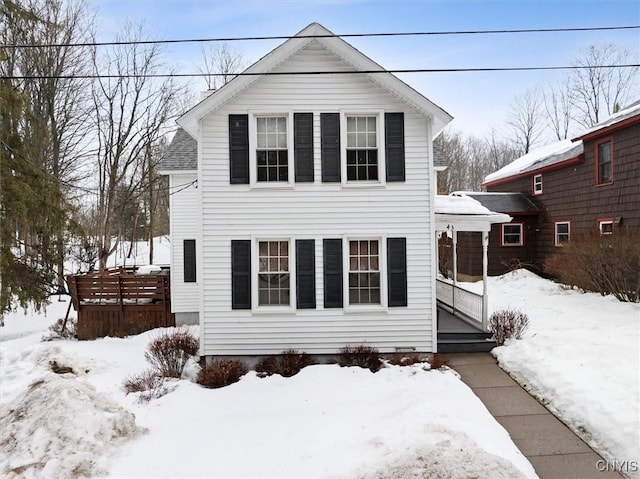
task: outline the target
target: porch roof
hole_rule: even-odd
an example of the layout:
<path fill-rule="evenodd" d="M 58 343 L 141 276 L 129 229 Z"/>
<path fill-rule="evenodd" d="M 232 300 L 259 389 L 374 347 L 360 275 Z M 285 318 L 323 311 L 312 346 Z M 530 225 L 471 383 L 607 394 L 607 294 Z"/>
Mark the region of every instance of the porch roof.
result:
<path fill-rule="evenodd" d="M 466 195 L 453 194 L 448 196 L 440 195 L 435 195 L 435 219 L 437 231 L 443 231 L 452 228 L 457 231 L 477 231 L 486 232 L 490 231 L 492 223 L 505 223 L 509 222 L 513 219 L 507 214 L 493 212 L 485 207 L 478 201 Z"/>

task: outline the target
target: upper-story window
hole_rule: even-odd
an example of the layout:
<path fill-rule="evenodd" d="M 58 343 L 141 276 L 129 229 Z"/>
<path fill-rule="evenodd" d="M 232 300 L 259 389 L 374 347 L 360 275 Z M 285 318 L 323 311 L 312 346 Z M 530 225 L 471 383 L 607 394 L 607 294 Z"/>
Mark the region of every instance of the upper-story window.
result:
<path fill-rule="evenodd" d="M 256 177 L 258 182 L 288 182 L 289 178 L 289 160 L 287 126 L 287 116 L 258 116 L 256 119 Z"/>
<path fill-rule="evenodd" d="M 378 135 L 377 116 L 346 116 L 346 133 L 347 137 L 346 154 L 347 181 L 377 181 L 379 177 Z"/>
<path fill-rule="evenodd" d="M 596 143 L 596 183 L 598 185 L 611 183 L 613 180 L 613 158 L 612 143 L 611 138 L 603 141 Z"/>
<path fill-rule="evenodd" d="M 533 176 L 533 195 L 537 195 L 542 194 L 543 190 L 543 181 L 542 174 L 538 174 Z"/>

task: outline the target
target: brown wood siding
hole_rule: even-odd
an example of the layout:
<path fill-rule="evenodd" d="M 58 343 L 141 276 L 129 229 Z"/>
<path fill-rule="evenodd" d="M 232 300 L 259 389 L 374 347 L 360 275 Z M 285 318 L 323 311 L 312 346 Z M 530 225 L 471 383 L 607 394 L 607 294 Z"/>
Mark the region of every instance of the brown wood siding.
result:
<path fill-rule="evenodd" d="M 528 196 L 541 211 L 538 224 L 539 232 L 536 237 L 536 245 L 532 252 L 532 261 L 540 266 L 546 256 L 558 252 L 555 242 L 555 221 L 566 220 L 571 221 L 571 235 L 581 232 L 597 231 L 597 218 L 622 218 L 619 227 L 640 228 L 640 123 L 612 133 L 613 167 L 613 183 L 601 186 L 596 186 L 596 168 L 595 149 L 598 136 L 584 143 L 584 161 L 567 167 L 543 173 L 543 194 L 532 196 L 532 177 L 535 172 L 528 176 L 486 188 L 491 192 L 521 192 Z"/>

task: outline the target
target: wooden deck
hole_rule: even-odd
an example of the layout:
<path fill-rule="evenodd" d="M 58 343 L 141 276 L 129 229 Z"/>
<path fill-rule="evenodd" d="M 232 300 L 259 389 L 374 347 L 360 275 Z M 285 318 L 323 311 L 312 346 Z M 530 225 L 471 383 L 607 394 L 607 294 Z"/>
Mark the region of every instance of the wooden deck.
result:
<path fill-rule="evenodd" d="M 136 334 L 159 327 L 175 326 L 175 318 L 171 311 L 169 273 L 146 275 L 137 275 L 132 268 L 106 270 L 96 273 L 81 275 L 72 275 L 67 277 L 72 303 L 78 315 L 77 334 L 79 339 L 83 340 L 109 336 L 123 337 Z"/>

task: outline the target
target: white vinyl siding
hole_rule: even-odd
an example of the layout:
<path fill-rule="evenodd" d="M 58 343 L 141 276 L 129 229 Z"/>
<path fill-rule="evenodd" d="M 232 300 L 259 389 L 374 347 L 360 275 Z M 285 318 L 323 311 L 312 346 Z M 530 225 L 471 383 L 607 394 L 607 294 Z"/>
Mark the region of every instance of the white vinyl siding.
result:
<path fill-rule="evenodd" d="M 434 233 L 431 229 L 431 220 L 430 131 L 428 120 L 369 79 L 360 75 L 324 75 L 290 76 L 265 76 L 217 111 L 202 120 L 201 171 L 199 188 L 205 213 L 202 219 L 203 267 L 203 311 L 201 322 L 204 355 L 251 355 L 277 353 L 292 347 L 315 354 L 333 353 L 346 344 L 366 343 L 379 348 L 381 352 L 394 352 L 396 348 L 412 348 L 421 352 L 432 351 L 435 293 L 432 288 Z M 315 182 L 293 183 L 290 188 L 274 189 L 229 184 L 228 114 L 245 114 L 252 111 L 293 112 L 313 112 Z M 321 183 L 320 113 L 345 111 L 405 112 L 406 181 L 359 188 L 346 188 L 340 183 Z M 292 309 L 289 313 L 231 309 L 231 240 L 261 240 L 270 238 L 288 238 L 292 245 L 298 239 L 315 239 L 316 309 Z M 408 306 L 359 312 L 343 308 L 323 309 L 323 239 L 376 238 L 383 240 L 390 237 L 406 237 L 407 261 Z M 281 71 L 351 70 L 349 66 L 313 41 L 309 46 L 280 66 Z"/>
<path fill-rule="evenodd" d="M 170 204 L 171 254 L 171 278 L 172 312 L 196 312 L 200 310 L 199 291 L 200 271 L 196 272 L 196 282 L 184 282 L 184 253 L 183 248 L 184 240 L 196 240 L 196 265 L 199 269 L 200 234 L 201 216 L 199 204 L 200 200 L 199 189 L 193 185 L 185 187 L 197 179 L 196 173 L 170 174 Z"/>

